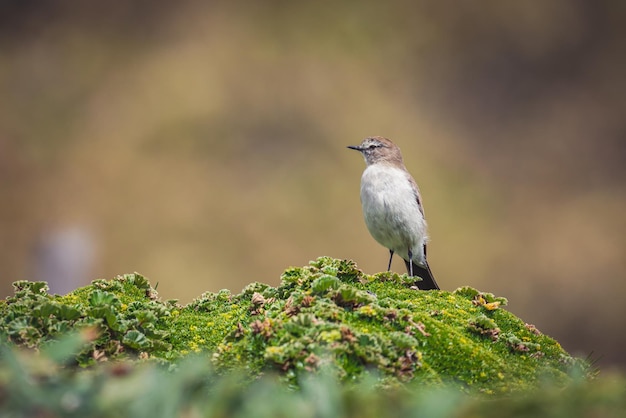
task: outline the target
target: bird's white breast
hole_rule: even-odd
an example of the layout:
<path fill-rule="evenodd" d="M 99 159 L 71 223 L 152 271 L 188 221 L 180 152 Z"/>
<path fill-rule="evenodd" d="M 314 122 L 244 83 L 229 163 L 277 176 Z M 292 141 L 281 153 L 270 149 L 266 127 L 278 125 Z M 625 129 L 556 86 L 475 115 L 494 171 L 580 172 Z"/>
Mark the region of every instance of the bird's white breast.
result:
<path fill-rule="evenodd" d="M 402 257 L 408 260 L 408 249 L 411 248 L 415 259 L 420 260 L 423 256 L 423 246 L 426 240 L 426 223 L 418 205 L 416 194 L 407 172 L 400 168 L 385 164 L 372 164 L 366 168 L 362 176 L 361 187 L 361 201 L 366 224 L 371 234 L 379 243 L 392 250 Z"/>

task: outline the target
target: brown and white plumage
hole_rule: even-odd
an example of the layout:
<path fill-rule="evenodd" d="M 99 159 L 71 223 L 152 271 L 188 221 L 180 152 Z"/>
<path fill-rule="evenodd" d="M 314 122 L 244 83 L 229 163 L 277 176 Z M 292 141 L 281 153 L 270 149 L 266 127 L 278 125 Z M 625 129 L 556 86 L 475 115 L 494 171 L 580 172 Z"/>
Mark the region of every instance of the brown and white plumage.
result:
<path fill-rule="evenodd" d="M 348 147 L 362 153 L 367 166 L 361 178 L 361 202 L 366 225 L 369 231 L 377 242 L 389 249 L 391 257 L 389 263 L 390 269 L 392 256 L 396 253 L 405 260 L 409 274 L 421 277 L 422 281 L 417 282 L 418 288 L 424 290 L 439 289 L 426 260 L 427 226 L 418 186 L 404 165 L 400 149 L 389 139 L 377 136 L 364 139 L 360 145 Z"/>

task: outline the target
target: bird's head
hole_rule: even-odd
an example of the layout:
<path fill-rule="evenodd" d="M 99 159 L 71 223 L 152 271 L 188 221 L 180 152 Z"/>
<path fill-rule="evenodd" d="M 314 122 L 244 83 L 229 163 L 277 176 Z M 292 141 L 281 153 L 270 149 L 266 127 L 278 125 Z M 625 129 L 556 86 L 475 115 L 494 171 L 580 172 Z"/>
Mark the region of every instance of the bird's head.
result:
<path fill-rule="evenodd" d="M 369 165 L 380 162 L 397 163 L 402 164 L 402 158 L 400 150 L 392 141 L 386 138 L 377 136 L 365 138 L 358 146 L 348 146 L 347 148 L 361 152 L 365 160 L 367 165 Z"/>

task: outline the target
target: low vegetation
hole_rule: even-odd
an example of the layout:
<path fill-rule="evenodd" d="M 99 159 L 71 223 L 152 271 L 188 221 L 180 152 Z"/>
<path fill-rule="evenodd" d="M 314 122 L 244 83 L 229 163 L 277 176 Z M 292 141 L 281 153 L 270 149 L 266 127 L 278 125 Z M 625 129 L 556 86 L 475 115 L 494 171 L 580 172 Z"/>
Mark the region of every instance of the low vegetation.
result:
<path fill-rule="evenodd" d="M 574 397 L 592 384 L 600 386 L 590 365 L 567 354 L 557 342 L 505 310 L 506 299 L 466 287 L 451 291 L 416 291 L 413 277 L 389 273 L 365 276 L 353 262 L 322 257 L 305 267 L 287 269 L 278 287 L 253 282 L 237 295 L 225 290 L 203 294 L 185 307 L 173 300 L 163 301 L 142 275 L 130 274 L 96 282 L 63 296 L 48 294 L 45 282 L 15 282 L 15 295 L 0 303 L 2 350 L 0 366 L 0 402 L 7 411 L 103 416 L 124 410 L 135 410 L 133 417 L 168 410 L 173 417 L 191 409 L 218 411 L 214 416 L 256 416 L 285 415 L 297 408 L 305 416 L 319 416 L 325 407 L 331 415 L 387 416 L 391 407 L 398 411 L 429 407 L 446 417 L 463 406 L 463 411 L 485 411 L 480 399 L 511 400 L 506 407 L 515 408 L 516 402 L 541 404 L 557 394 Z M 623 404 L 619 383 L 602 381 L 613 391 L 606 393 L 605 408 Z M 584 399 L 601 395 L 587 389 Z M 542 397 L 529 399 L 526 395 L 540 391 Z M 255 411 L 255 405 L 265 399 L 264 408 Z"/>

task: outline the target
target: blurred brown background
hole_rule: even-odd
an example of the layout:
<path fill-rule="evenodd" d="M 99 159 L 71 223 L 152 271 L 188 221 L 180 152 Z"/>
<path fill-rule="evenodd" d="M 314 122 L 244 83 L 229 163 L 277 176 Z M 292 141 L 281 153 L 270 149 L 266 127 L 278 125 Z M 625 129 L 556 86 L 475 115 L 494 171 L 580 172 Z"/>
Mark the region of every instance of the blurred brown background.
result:
<path fill-rule="evenodd" d="M 255 2 L 77 1 L 0 1 L 0 294 L 10 295 L 12 280 L 49 280 L 53 291 L 64 292 L 95 279 L 136 271 L 148 276 L 162 297 L 189 301 L 203 292 L 228 288 L 236 292 L 253 280 L 276 285 L 283 270 L 323 255 L 353 259 L 369 274 L 385 269 L 388 253 L 369 236 L 361 216 L 358 188 L 364 163 L 359 155 L 344 148 L 370 135 L 388 136 L 401 146 L 408 167 L 421 186 L 432 239 L 428 256 L 437 280 L 447 291 L 466 284 L 510 299 L 509 309 L 560 341 L 568 351 L 584 356 L 592 352 L 604 367 L 623 366 L 626 322 L 626 187 L 626 3 L 618 1 L 483 2 L 433 1 Z M 397 258 L 394 270 L 405 272 Z"/>

